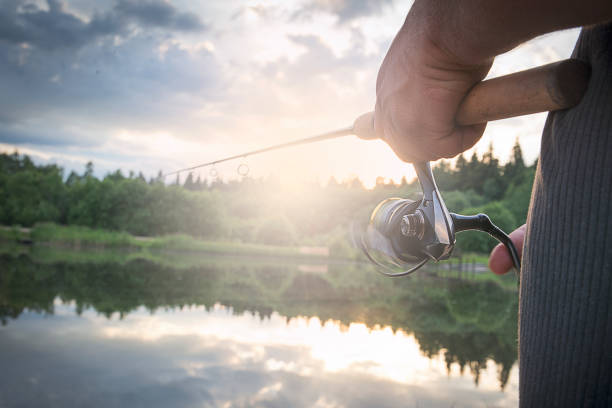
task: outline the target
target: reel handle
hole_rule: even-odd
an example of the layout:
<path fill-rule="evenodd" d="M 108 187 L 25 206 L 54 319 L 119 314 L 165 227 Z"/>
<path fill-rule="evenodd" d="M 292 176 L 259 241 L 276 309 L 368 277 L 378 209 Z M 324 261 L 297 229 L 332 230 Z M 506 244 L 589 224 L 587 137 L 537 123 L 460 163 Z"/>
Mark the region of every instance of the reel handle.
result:
<path fill-rule="evenodd" d="M 471 89 L 459 107 L 456 119 L 457 125 L 471 125 L 518 116 L 548 111 L 554 111 L 570 108 L 578 104 L 586 91 L 590 76 L 590 67 L 586 62 L 575 59 L 567 59 L 561 61 L 480 82 Z M 361 138 L 370 140 L 377 138 L 374 127 L 374 112 L 368 112 L 358 117 L 353 124 L 353 133 Z"/>

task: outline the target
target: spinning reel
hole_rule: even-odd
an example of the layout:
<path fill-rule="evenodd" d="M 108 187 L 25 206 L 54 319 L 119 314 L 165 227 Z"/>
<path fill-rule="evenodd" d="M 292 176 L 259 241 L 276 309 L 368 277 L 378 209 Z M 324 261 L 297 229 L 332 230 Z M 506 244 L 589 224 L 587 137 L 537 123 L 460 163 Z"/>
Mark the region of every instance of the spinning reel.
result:
<path fill-rule="evenodd" d="M 419 202 L 408 199 L 390 198 L 383 201 L 374 209 L 365 231 L 356 238 L 358 245 L 370 261 L 377 265 L 382 274 L 393 277 L 405 276 L 414 272 L 431 260 L 435 262 L 449 258 L 455 246 L 455 236 L 458 231 L 476 230 L 485 232 L 503 243 L 508 250 L 517 273 L 520 269 L 520 262 L 516 248 L 507 234 L 492 223 L 489 217 L 484 214 L 469 216 L 450 213 L 446 207 L 435 182 L 430 163 L 414 163 L 415 169 L 422 188 L 423 196 Z"/>

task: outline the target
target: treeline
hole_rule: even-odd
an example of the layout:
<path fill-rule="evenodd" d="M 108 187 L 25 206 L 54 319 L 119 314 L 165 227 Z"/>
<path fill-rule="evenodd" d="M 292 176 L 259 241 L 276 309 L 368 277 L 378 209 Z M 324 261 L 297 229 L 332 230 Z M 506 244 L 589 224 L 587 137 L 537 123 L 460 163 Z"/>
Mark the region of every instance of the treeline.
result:
<path fill-rule="evenodd" d="M 0 224 L 30 226 L 42 221 L 128 232 L 135 235 L 154 236 L 175 233 L 183 233 L 203 238 L 287 245 L 330 245 L 340 251 L 350 245 L 347 232 L 352 221 L 367 220 L 372 209 L 382 199 L 392 196 L 417 198 L 420 188 L 416 180 L 409 183 L 404 179 L 401 184 L 386 183 L 381 178 L 374 189 L 365 189 L 358 179 L 340 183 L 332 179 L 324 187 L 315 182 L 288 189 L 273 176 L 265 180 L 245 178 L 239 181 L 202 181 L 189 174 L 183 183 L 165 184 L 160 176 L 148 180 L 141 174 L 124 174 L 119 170 L 100 179 L 94 176 L 92 163 L 88 163 L 82 175 L 72 171 L 66 175 L 58 165 L 35 165 L 27 155 L 0 154 Z M 511 230 L 525 221 L 535 166 L 525 166 L 520 147 L 517 142 L 510 161 L 502 166 L 490 150 L 480 158 L 475 154 L 468 160 L 460 155 L 453 167 L 447 162 L 441 161 L 434 170 L 438 183 L 450 211 L 464 213 L 486 212 L 502 229 Z M 493 244 L 483 234 L 463 233 L 458 241 L 464 250 L 484 252 Z"/>

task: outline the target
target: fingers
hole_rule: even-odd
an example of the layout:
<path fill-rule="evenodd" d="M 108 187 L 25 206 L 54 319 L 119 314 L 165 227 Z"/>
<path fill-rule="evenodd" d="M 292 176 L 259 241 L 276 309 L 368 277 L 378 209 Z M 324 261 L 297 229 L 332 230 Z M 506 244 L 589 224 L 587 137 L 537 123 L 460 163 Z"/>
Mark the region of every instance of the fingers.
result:
<path fill-rule="evenodd" d="M 489 268 L 496 274 L 506 274 L 513 266 L 512 260 L 508 251 L 503 244 L 498 244 L 492 251 L 489 258 Z M 519 258 L 520 260 L 522 258 L 523 248 L 526 231 L 526 225 L 524 224 L 509 235 L 517 250 Z"/>
<path fill-rule="evenodd" d="M 461 151 L 454 154 L 456 155 L 472 147 L 479 141 L 483 134 L 486 128 L 487 124 L 485 123 L 481 124 L 469 126 L 465 126 L 460 128 L 461 133 L 461 140 L 462 142 Z"/>
<path fill-rule="evenodd" d="M 444 137 L 424 135 L 422 131 L 416 135 L 402 134 L 398 135 L 398 130 L 392 127 L 384 126 L 382 120 L 375 118 L 374 122 L 376 134 L 390 146 L 399 158 L 406 162 L 416 163 L 414 162 L 434 161 L 443 158 L 452 158 L 475 145 L 482 136 L 486 127 L 486 124 L 458 127 L 449 134 Z"/>
<path fill-rule="evenodd" d="M 432 161 L 444 158 L 452 158 L 475 145 L 477 141 L 481 138 L 487 124 L 478 124 L 480 125 L 465 126 L 456 128 L 450 135 L 434 140 L 430 140 L 426 139 L 420 152 L 415 152 L 414 156 L 420 161 Z"/>

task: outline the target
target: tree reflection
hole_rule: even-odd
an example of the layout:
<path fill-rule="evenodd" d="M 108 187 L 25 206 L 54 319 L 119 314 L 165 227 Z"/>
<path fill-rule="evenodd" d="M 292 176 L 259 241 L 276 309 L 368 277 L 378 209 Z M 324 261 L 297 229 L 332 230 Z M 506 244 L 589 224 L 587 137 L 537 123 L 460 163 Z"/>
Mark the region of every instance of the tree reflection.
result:
<path fill-rule="evenodd" d="M 281 266 L 277 264 L 208 262 L 204 265 L 175 267 L 141 259 L 119 263 L 106 260 L 76 262 L 39 259 L 33 260 L 26 255 L 17 256 L 1 255 L 0 260 L 0 318 L 4 326 L 26 310 L 53 315 L 55 298 L 65 302 L 74 302 L 77 314 L 90 308 L 108 317 L 117 313 L 122 318 L 142 305 L 152 313 L 159 309 L 178 308 L 194 305 L 203 306 L 208 310 L 218 303 L 231 307 L 234 314 L 253 313 L 265 319 L 275 311 L 289 320 L 297 316 L 318 317 L 321 321 L 334 320 L 348 326 L 351 322 L 363 322 L 369 327 L 384 326 L 414 334 L 423 353 L 429 357 L 443 354 L 449 372 L 456 363 L 462 373 L 469 366 L 477 385 L 481 371 L 489 359 L 497 364 L 500 387 L 504 389 L 517 356 L 517 292 L 490 281 L 462 280 L 425 274 L 407 279 L 392 280 L 375 276 L 369 267 L 352 264 L 330 265 L 328 273 L 304 273 L 295 265 Z"/>

